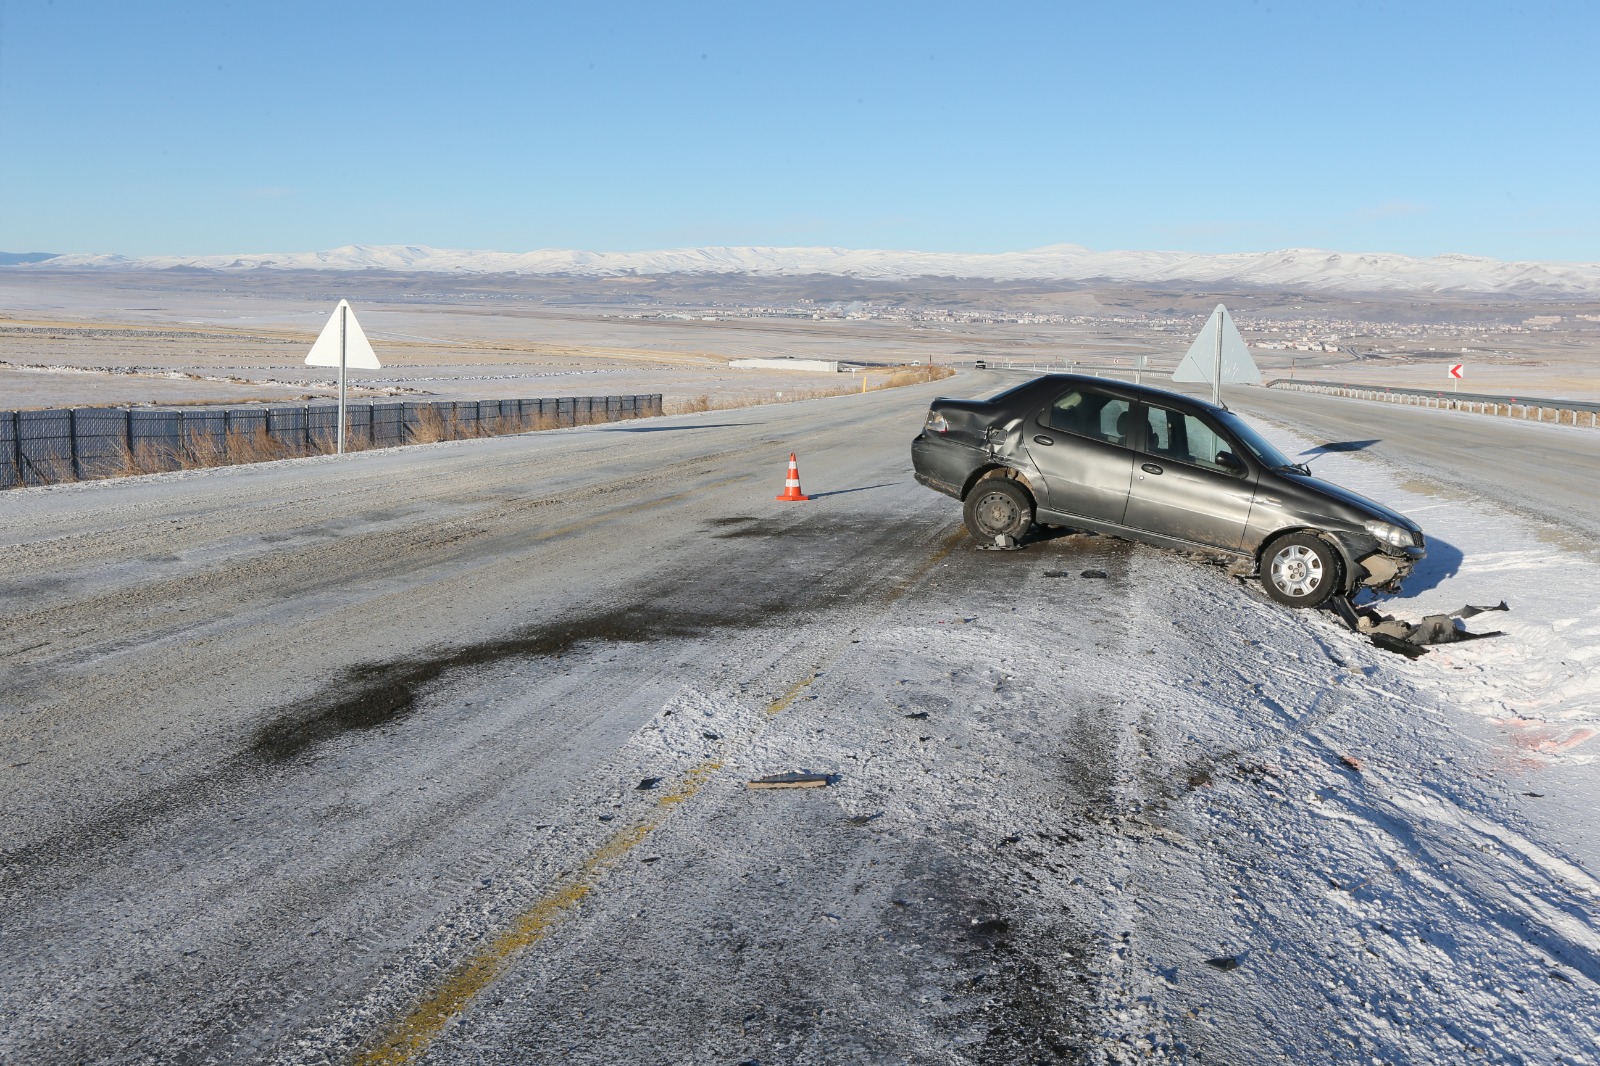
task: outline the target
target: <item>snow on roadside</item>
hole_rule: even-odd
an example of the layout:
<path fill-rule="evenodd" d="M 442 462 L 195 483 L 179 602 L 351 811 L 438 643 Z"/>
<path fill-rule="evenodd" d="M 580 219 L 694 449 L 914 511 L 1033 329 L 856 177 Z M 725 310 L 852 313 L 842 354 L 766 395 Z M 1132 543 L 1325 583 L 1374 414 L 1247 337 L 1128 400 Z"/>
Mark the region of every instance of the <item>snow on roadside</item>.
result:
<path fill-rule="evenodd" d="M 1357 452 L 1309 453 L 1318 443 L 1282 429 L 1269 429 L 1266 435 L 1288 455 L 1311 461 L 1314 473 L 1398 509 L 1421 524 L 1429 539 L 1428 558 L 1399 597 L 1382 597 L 1377 609 L 1414 621 L 1426 614 L 1450 612 L 1467 604 L 1490 606 L 1506 600 L 1511 611 L 1481 615 L 1466 623 L 1475 633 L 1502 629 L 1508 636 L 1475 643 L 1437 647 L 1419 662 L 1419 673 L 1439 696 L 1501 725 L 1510 743 L 1535 758 L 1592 762 L 1600 745 L 1590 744 L 1600 729 L 1600 571 L 1591 560 L 1563 546 L 1536 524 L 1484 501 L 1470 500 L 1412 479 L 1401 482 L 1401 472 Z"/>

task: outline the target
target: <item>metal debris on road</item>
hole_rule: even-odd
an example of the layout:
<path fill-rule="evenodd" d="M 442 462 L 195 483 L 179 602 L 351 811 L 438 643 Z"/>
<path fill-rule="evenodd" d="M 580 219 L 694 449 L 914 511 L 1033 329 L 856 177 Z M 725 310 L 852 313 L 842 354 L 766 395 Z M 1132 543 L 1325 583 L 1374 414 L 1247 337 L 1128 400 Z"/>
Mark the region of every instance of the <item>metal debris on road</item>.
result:
<path fill-rule="evenodd" d="M 747 788 L 756 789 L 814 788 L 828 786 L 832 780 L 832 775 L 795 772 L 785 772 L 747 781 Z"/>
<path fill-rule="evenodd" d="M 1015 537 L 1008 534 L 997 534 L 993 539 L 993 543 L 978 543 L 977 550 L 998 551 L 1015 551 L 1022 550 L 1022 547 Z"/>

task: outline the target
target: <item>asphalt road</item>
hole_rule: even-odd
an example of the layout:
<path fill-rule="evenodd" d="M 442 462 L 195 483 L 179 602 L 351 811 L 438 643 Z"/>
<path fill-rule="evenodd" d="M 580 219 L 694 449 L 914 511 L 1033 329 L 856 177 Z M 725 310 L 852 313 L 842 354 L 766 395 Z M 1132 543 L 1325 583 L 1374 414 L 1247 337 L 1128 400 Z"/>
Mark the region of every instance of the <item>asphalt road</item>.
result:
<path fill-rule="evenodd" d="M 970 550 L 954 503 L 911 482 L 908 449 L 932 394 L 992 390 L 1000 375 L 777 407 L 0 495 L 0 805 L 0 1059 L 19 1062 L 939 1062 L 1126 1061 L 1206 1050 L 1205 1061 L 1273 1061 L 1281 1053 L 1342 1062 L 1337 1002 L 1308 1007 L 1294 1027 L 1277 1024 L 1272 989 L 1328 981 L 1334 942 L 1288 979 L 1270 958 L 1236 978 L 1209 964 L 1246 891 L 1273 891 L 1284 944 L 1323 935 L 1328 914 L 1294 915 L 1300 873 L 1285 856 L 1325 853 L 1313 830 L 1287 851 L 1281 833 L 1183 806 L 1203 785 L 1252 803 L 1280 773 L 1340 786 L 1330 708 L 1390 707 L 1403 675 L 1319 617 L 1272 608 L 1212 566 L 1103 538 L 1064 536 L 1013 554 Z M 1380 721 L 1359 728 L 1435 751 L 1459 725 Z M 745 781 L 785 770 L 825 775 L 817 790 L 748 790 Z M 775 503 L 791 448 L 812 502 Z M 1349 675 L 1360 683 L 1325 706 L 1319 688 Z"/>
<path fill-rule="evenodd" d="M 773 720 L 803 690 L 846 712 L 867 700 L 900 745 L 919 706 L 950 706 L 947 666 L 911 661 L 887 679 L 868 635 L 930 611 L 930 574 L 960 538 L 957 507 L 910 482 L 908 446 L 937 387 L 554 433 L 8 494 L 0 498 L 4 857 L 0 872 L 0 1059 L 34 1062 L 347 1061 L 408 1062 L 432 1041 L 386 1045 L 454 967 L 536 939 L 605 878 L 620 930 L 649 909 L 703 930 L 657 932 L 659 956 L 571 970 L 573 952 L 629 949 L 601 935 L 565 947 L 566 979 L 529 985 L 604 1009 L 540 1029 L 551 1002 L 533 1003 L 512 1035 L 433 1054 L 512 1061 L 691 1061 L 710 1043 L 731 1062 L 819 1027 L 819 1009 L 868 1012 L 839 1039 L 877 1041 L 880 1054 L 941 1045 L 985 1009 L 986 995 L 925 1008 L 918 1033 L 871 1022 L 879 1006 L 825 961 L 864 950 L 859 924 L 817 917 L 871 909 L 874 945 L 888 922 L 898 942 L 878 970 L 902 1004 L 937 971 L 982 969 L 999 935 L 986 925 L 993 871 L 929 843 L 887 842 L 875 825 L 846 836 L 864 798 L 787 804 L 787 816 L 755 829 L 719 807 L 694 807 L 713 826 L 679 849 L 655 840 L 687 818 L 688 799 L 713 777 L 742 802 L 727 777 L 803 769 L 817 737 L 803 737 L 802 755 L 771 754 Z M 994 1054 L 1026 1058 L 1029 1041 L 1085 1039 L 1067 1023 L 1086 997 L 1064 976 L 1062 998 L 1028 1008 L 1054 1032 L 995 1032 Z M 703 881 L 704 840 L 743 837 L 689 909 L 667 907 L 677 879 Z M 664 999 L 651 1027 L 634 1001 L 655 973 L 699 1008 Z M 798 448 L 809 504 L 776 503 L 790 449 Z M 764 930 L 743 982 L 714 976 Z M 1094 544 L 1078 563 L 1114 567 L 1125 546 Z M 488 985 L 469 977 L 460 1001 L 435 1014 L 442 1025 Z M 703 982 L 664 964 L 699 952 Z M 915 915 L 882 897 L 918 890 Z M 992 984 L 1037 999 L 1015 974 Z M 1073 969 L 1101 950 L 1086 940 Z"/>

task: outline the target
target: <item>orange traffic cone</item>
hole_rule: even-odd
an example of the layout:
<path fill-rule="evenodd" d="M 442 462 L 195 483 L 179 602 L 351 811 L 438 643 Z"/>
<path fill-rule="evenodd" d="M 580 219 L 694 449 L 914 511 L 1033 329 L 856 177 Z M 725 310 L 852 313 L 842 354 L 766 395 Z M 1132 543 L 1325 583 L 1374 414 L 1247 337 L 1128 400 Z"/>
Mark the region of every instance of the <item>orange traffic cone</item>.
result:
<path fill-rule="evenodd" d="M 791 453 L 784 493 L 775 498 L 779 501 L 805 501 L 811 498 L 802 493 L 798 474 L 797 459 L 795 453 Z"/>

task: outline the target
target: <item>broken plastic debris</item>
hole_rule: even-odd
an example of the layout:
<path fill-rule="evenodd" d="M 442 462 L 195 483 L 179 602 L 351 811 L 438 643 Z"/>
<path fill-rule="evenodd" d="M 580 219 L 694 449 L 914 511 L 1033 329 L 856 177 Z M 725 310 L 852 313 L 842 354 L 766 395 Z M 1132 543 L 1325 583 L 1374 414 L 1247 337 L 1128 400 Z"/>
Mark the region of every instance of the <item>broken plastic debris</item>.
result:
<path fill-rule="evenodd" d="M 979 543 L 977 546 L 979 550 L 1012 551 L 1020 550 L 1021 546 L 1013 536 L 1006 534 L 997 534 L 991 543 Z"/>
<path fill-rule="evenodd" d="M 1107 577 L 1106 571 L 1092 569 L 1083 571 L 1081 575 L 1083 578 L 1098 579 L 1103 579 Z"/>
<path fill-rule="evenodd" d="M 1369 606 L 1357 607 L 1347 597 L 1337 596 L 1329 601 L 1331 607 L 1352 631 L 1368 636 L 1374 645 L 1415 659 L 1425 654 L 1428 646 L 1474 640 L 1504 635 L 1502 631 L 1473 634 L 1455 621 L 1488 612 L 1511 610 L 1505 601 L 1490 607 L 1467 605 L 1453 612 L 1425 616 L 1419 623 L 1412 623 L 1387 615 L 1382 615 Z"/>
<path fill-rule="evenodd" d="M 662 777 L 646 777 L 639 782 L 635 789 L 637 791 L 642 791 L 654 789 L 661 781 Z"/>
<path fill-rule="evenodd" d="M 1221 971 L 1230 971 L 1236 969 L 1239 965 L 1239 960 L 1235 957 L 1218 957 L 1205 960 L 1207 964 Z"/>
<path fill-rule="evenodd" d="M 795 772 L 786 772 L 750 780 L 746 788 L 757 789 L 807 788 L 824 787 L 831 784 L 832 775 Z"/>

